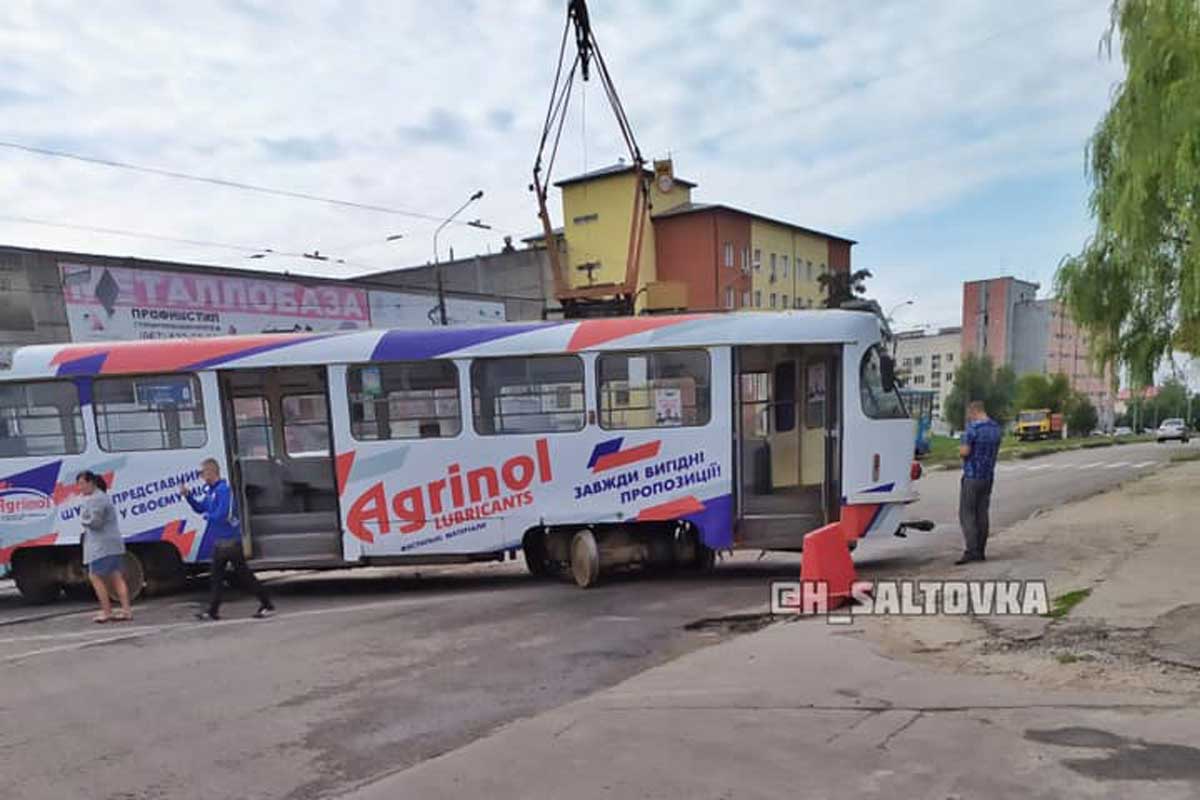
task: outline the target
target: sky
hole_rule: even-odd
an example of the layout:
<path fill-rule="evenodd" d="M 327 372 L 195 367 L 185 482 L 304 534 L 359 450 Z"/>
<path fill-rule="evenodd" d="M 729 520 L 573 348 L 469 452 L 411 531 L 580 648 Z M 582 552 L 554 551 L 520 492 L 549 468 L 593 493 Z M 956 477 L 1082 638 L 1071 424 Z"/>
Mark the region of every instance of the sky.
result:
<path fill-rule="evenodd" d="M 0 145 L 0 243 L 344 277 L 426 263 L 434 258 L 434 229 L 476 190 L 485 192 L 459 219 L 480 219 L 491 231 L 451 224 L 439 237 L 440 258 L 489 252 L 539 230 L 530 176 L 565 20 L 565 0 L 414 2 L 227 0 L 186 2 L 11 0 L 0 5 L 0 143 L 58 151 L 383 207 L 413 215 L 320 203 L 78 162 Z M 895 314 L 897 327 L 959 325 L 962 281 L 1007 274 L 1039 281 L 1048 292 L 1061 257 L 1078 251 L 1091 231 L 1084 147 L 1122 74 L 1119 57 L 1100 50 L 1110 4 L 1105 0 L 806 0 L 783 2 L 716 0 L 592 0 L 592 25 L 645 157 L 673 157 L 677 174 L 697 182 L 695 201 L 725 203 L 854 239 L 853 266 L 871 269 L 870 293 Z M 597 80 L 574 97 L 554 177 L 613 163 L 624 149 Z M 334 259 L 325 263 L 298 256 L 314 250 Z M 144 233 L 138 237 L 86 229 Z"/>

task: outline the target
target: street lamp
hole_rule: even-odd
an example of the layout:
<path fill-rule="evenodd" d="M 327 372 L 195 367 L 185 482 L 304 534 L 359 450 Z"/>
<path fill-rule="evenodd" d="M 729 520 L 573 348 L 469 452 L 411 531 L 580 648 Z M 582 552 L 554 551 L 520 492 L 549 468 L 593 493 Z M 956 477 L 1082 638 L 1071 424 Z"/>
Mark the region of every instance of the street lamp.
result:
<path fill-rule="evenodd" d="M 898 304 L 892 308 L 886 316 L 886 320 L 890 323 L 896 311 L 902 307 L 914 305 L 914 301 L 910 299 Z"/>
<path fill-rule="evenodd" d="M 435 263 L 438 297 L 438 314 L 441 326 L 446 326 L 448 322 L 443 284 L 443 276 L 440 261 L 438 242 L 438 238 L 441 231 L 472 203 L 482 198 L 483 190 L 479 190 L 474 193 L 455 211 L 438 226 L 434 233 L 434 247 Z M 482 222 L 476 220 L 470 224 L 474 227 L 484 227 Z"/>

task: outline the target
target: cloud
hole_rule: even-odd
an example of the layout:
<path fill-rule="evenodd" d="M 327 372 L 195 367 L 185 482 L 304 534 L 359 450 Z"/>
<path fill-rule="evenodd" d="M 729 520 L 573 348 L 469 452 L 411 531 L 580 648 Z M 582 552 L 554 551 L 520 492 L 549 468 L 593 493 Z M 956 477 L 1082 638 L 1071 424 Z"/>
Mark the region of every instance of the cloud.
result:
<path fill-rule="evenodd" d="M 278 139 L 262 138 L 258 142 L 273 157 L 281 160 L 304 161 L 322 161 L 335 158 L 341 154 L 343 148 L 336 138 L 329 134 L 316 137 L 303 137 L 295 136 Z"/>
<path fill-rule="evenodd" d="M 696 200 L 728 203 L 858 239 L 857 258 L 876 272 L 879 287 L 943 286 L 928 317 L 941 320 L 958 313 L 947 299 L 962 276 L 1007 268 L 1000 255 L 1020 245 L 1021 265 L 1046 271 L 1076 245 L 1087 225 L 1081 151 L 1120 75 L 1120 64 L 1097 57 L 1097 43 L 1107 24 L 1107 3 L 998 4 L 988 0 L 913 0 L 860 4 L 814 0 L 797 13 L 769 0 L 612 1 L 592 6 L 593 24 L 644 156 L 673 155 L 679 173 L 700 183 Z M 565 18 L 563 4 L 536 0 L 473 4 L 285 4 L 233 0 L 149 9 L 144 5 L 0 4 L 0 83 L 20 107 L 0 116 L 0 139 L 53 144 L 87 154 L 439 215 L 449 214 L 479 187 L 486 195 L 470 212 L 494 227 L 491 233 L 450 225 L 438 240 L 458 253 L 496 251 L 506 233 L 518 238 L 538 230 L 535 205 L 527 189 Z M 23 216 L 294 251 L 346 252 L 340 268 L 284 257 L 248 262 L 226 251 L 0 222 L 0 242 L 299 271 L 363 271 L 423 263 L 431 258 L 434 221 L 306 203 L 0 150 L 0 192 L 19 199 Z M 595 78 L 572 99 L 555 169 L 557 178 L 616 160 L 625 147 Z M 1049 174 L 1070 182 L 1071 219 L 1013 222 L 973 205 L 972 197 L 1033 194 Z M 916 251 L 905 230 L 959 226 L 967 213 L 987 218 L 949 259 L 932 239 L 927 251 Z"/>
<path fill-rule="evenodd" d="M 464 144 L 468 137 L 468 125 L 465 119 L 457 113 L 444 108 L 434 108 L 423 122 L 413 125 L 402 125 L 397 128 L 397 135 L 402 143 L 415 145 L 432 144 L 447 146 L 456 146 Z"/>

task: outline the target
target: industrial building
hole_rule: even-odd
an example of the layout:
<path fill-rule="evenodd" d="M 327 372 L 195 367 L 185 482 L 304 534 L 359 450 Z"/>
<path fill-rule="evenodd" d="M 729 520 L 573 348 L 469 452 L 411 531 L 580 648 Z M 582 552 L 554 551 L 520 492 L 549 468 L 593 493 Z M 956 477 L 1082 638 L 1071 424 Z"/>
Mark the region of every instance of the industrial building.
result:
<path fill-rule="evenodd" d="M 348 279 L 319 278 L 227 267 L 7 246 L 0 246 L 0 367 L 8 367 L 15 348 L 38 343 L 167 338 L 272 332 L 314 331 L 440 324 L 439 273 L 444 287 L 446 319 L 449 325 L 543 318 L 546 301 L 546 260 L 544 252 L 506 247 L 501 253 L 432 266 Z"/>

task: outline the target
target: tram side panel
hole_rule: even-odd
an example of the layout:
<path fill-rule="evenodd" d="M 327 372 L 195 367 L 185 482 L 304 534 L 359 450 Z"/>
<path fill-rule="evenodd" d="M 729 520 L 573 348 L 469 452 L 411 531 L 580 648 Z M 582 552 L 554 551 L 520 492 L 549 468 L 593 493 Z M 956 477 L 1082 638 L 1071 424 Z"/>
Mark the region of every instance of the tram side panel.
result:
<path fill-rule="evenodd" d="M 347 559 L 500 552 L 521 547 L 526 533 L 534 529 L 618 526 L 684 520 L 696 525 L 705 544 L 712 549 L 732 546 L 733 485 L 729 381 L 729 349 L 710 349 L 709 417 L 704 425 L 681 426 L 667 408 L 679 395 L 669 391 L 652 411 L 664 421 L 651 427 L 622 427 L 629 419 L 618 414 L 596 417 L 595 355 L 584 356 L 585 391 L 578 398 L 563 401 L 587 420 L 575 431 L 480 435 L 473 418 L 468 361 L 456 363 L 463 399 L 458 409 L 460 431 L 454 436 L 366 442 L 351 435 L 353 410 L 334 415 L 337 470 Z"/>

